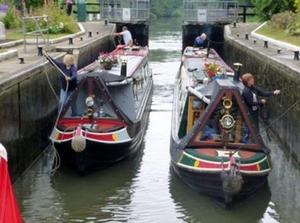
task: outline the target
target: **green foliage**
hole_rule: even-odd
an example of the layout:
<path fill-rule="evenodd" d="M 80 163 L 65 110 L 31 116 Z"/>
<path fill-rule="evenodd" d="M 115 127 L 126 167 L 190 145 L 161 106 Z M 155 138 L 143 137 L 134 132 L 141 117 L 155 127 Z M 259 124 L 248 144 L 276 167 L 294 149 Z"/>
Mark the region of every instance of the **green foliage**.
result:
<path fill-rule="evenodd" d="M 300 13 L 300 0 L 295 0 L 294 5 L 296 9 L 296 12 L 299 13 Z"/>
<path fill-rule="evenodd" d="M 3 22 L 6 28 L 9 29 L 19 28 L 20 27 L 22 22 L 21 23 L 21 18 L 19 14 L 15 9 L 16 8 L 10 8 L 6 13 L 5 17 L 3 18 Z"/>
<path fill-rule="evenodd" d="M 157 16 L 158 17 L 167 17 L 178 16 L 178 14 L 181 14 L 182 6 L 182 0 L 163 0 L 165 1 L 157 0 L 152 0 L 150 1 L 151 5 L 151 12 Z"/>
<path fill-rule="evenodd" d="M 68 16 L 65 11 L 65 10 L 60 9 L 57 5 L 51 4 L 46 7 L 41 8 L 35 11 L 34 14 L 37 15 L 48 15 L 49 21 L 49 34 L 66 33 L 73 33 L 77 31 L 78 29 L 77 25 L 72 16 Z M 41 23 L 42 27 L 42 28 L 46 28 L 46 22 Z"/>
<path fill-rule="evenodd" d="M 274 29 L 278 29 L 285 30 L 287 29 L 289 24 L 292 22 L 293 22 L 294 18 L 296 15 L 296 14 L 290 11 L 286 11 L 284 12 L 275 14 L 271 17 L 270 24 Z"/>
<path fill-rule="evenodd" d="M 290 34 L 295 36 L 299 36 L 300 34 L 300 13 L 298 13 L 293 19 L 293 21 L 289 24 L 287 29 Z"/>
<path fill-rule="evenodd" d="M 252 2 L 255 6 L 256 14 L 262 18 L 266 20 L 270 19 L 272 15 L 280 12 L 287 11 L 294 11 L 294 0 L 252 0 Z"/>

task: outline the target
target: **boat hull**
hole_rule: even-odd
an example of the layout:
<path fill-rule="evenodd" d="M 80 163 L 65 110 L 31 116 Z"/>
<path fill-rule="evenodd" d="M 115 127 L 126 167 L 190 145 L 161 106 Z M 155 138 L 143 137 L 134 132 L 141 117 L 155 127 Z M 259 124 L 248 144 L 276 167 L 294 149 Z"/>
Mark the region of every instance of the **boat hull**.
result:
<path fill-rule="evenodd" d="M 232 195 L 226 193 L 223 189 L 223 184 L 221 176 L 221 172 L 209 173 L 201 173 L 193 171 L 188 170 L 184 168 L 180 167 L 174 163 L 171 164 L 175 173 L 180 179 L 194 190 L 201 193 L 204 193 L 213 198 L 229 206 L 231 203 L 245 199 L 255 193 L 267 183 L 267 175 L 256 176 L 250 175 L 246 175 L 242 174 L 243 183 L 241 191 L 239 193 Z"/>
<path fill-rule="evenodd" d="M 108 142 L 99 141 L 95 140 L 85 139 L 85 149 L 80 152 L 76 152 L 72 147 L 72 139 L 65 141 L 57 142 L 53 142 L 54 146 L 58 153 L 61 160 L 60 164 L 66 165 L 74 169 L 81 174 L 83 174 L 88 171 L 94 170 L 108 166 L 113 164 L 126 158 L 131 155 L 135 154 L 142 148 L 141 146 L 146 129 L 150 112 L 151 103 L 152 99 L 153 88 L 152 81 L 149 85 L 149 89 L 147 95 L 144 99 L 145 105 L 140 121 L 129 126 L 128 126 L 126 131 L 131 140 L 124 141 Z M 110 135 L 114 135 L 112 132 Z"/>
<path fill-rule="evenodd" d="M 224 178 L 221 176 L 230 172 L 229 162 L 215 162 L 205 156 L 195 157 L 189 161 L 183 160 L 187 157 L 186 155 L 187 149 L 176 149 L 180 146 L 172 137 L 170 150 L 171 156 L 171 165 L 174 172 L 183 182 L 196 191 L 207 195 L 228 206 L 235 202 L 245 199 L 255 193 L 267 183 L 267 178 L 271 169 L 268 155 L 261 154 L 261 158 L 252 162 L 250 160 L 244 160 L 245 164 L 240 164 L 240 174 L 242 178 L 242 185 L 240 190 L 235 193 L 227 193 L 223 186 Z M 196 168 L 196 163 L 202 163 L 197 167 Z M 215 159 L 215 161 L 220 159 L 220 157 Z M 213 164 L 210 168 L 209 164 Z M 208 168 L 200 168 L 205 166 Z M 258 168 L 256 170 L 252 167 Z M 213 151 L 213 148 L 209 149 Z M 224 164 L 224 170 L 222 167 Z"/>
<path fill-rule="evenodd" d="M 57 150 L 60 157 L 62 163 L 73 168 L 79 172 L 84 172 L 88 170 L 91 170 L 106 166 L 119 161 L 136 152 L 142 141 L 137 136 L 136 139 L 132 141 L 123 143 L 111 144 L 104 143 L 87 140 L 86 143 L 86 148 L 81 152 L 77 152 L 73 149 L 71 145 L 71 141 L 60 143 L 54 143 L 55 147 Z"/>

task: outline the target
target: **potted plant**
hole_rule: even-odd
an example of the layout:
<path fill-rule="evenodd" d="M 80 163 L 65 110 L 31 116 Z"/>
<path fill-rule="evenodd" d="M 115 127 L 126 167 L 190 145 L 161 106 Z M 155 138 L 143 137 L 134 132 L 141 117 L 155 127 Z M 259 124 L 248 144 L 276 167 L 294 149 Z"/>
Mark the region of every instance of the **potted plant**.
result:
<path fill-rule="evenodd" d="M 207 76 L 211 79 L 213 79 L 216 75 L 217 73 L 221 71 L 221 69 L 220 65 L 214 62 L 209 62 L 211 63 L 205 63 L 204 66 L 204 70 L 207 74 Z"/>
<path fill-rule="evenodd" d="M 104 54 L 100 54 L 99 59 L 100 64 L 101 68 L 107 70 L 111 70 L 111 69 L 113 65 L 115 60 L 114 60 L 113 56 L 107 53 L 102 53 Z"/>

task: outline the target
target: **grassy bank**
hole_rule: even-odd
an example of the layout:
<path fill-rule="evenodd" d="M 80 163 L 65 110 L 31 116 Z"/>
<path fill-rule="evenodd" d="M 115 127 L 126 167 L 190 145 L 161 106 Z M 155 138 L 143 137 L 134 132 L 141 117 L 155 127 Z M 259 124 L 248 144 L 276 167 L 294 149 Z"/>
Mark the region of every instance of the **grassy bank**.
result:
<path fill-rule="evenodd" d="M 267 22 L 265 25 L 258 30 L 256 32 L 259 34 L 264 35 L 271 38 L 288 43 L 298 46 L 300 46 L 300 37 L 298 36 L 292 36 L 284 31 L 285 30 L 280 30 L 272 28 Z"/>
<path fill-rule="evenodd" d="M 23 33 L 21 30 L 7 30 L 6 35 L 6 39 L 11 40 L 19 40 L 24 38 Z M 54 39 L 65 36 L 70 35 L 72 34 L 63 33 L 59 33 L 61 34 L 49 34 L 49 39 Z M 35 39 L 35 36 L 28 36 L 25 38 L 31 39 Z M 78 32 L 81 30 L 78 28 L 77 32 Z M 46 36 L 48 34 L 44 34 L 46 38 Z M 38 37 L 41 38 L 41 36 Z"/>

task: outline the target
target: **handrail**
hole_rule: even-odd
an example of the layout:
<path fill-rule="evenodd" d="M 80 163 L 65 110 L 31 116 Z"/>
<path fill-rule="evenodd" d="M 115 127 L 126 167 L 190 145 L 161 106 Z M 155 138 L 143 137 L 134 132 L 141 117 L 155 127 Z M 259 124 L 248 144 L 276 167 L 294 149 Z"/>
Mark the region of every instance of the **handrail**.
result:
<path fill-rule="evenodd" d="M 39 41 L 38 37 L 40 36 L 43 38 L 44 42 L 44 44 L 49 44 L 49 37 L 48 32 L 49 28 L 48 23 L 48 17 L 47 15 L 43 15 L 41 16 L 26 16 L 22 17 L 23 30 L 24 42 L 23 40 L 24 48 L 24 52 L 26 52 L 26 44 L 27 44 L 26 40 L 26 36 L 35 36 L 36 39 L 36 43 L 37 47 L 39 45 Z M 28 32 L 26 30 L 26 22 L 28 22 L 29 21 L 33 21 L 35 25 L 35 30 Z M 40 26 L 39 21 L 42 20 L 46 22 L 46 27 L 48 28 L 41 29 Z M 45 38 L 44 32 L 47 32 L 47 36 Z"/>

